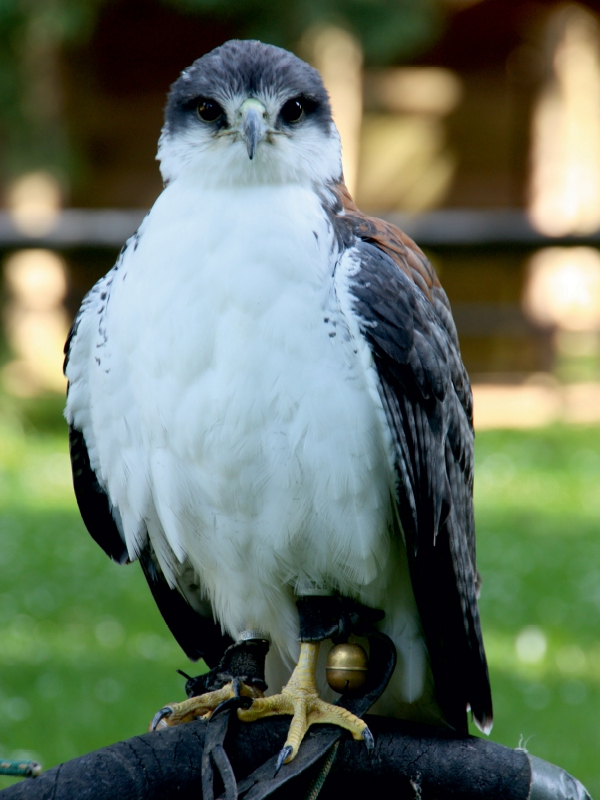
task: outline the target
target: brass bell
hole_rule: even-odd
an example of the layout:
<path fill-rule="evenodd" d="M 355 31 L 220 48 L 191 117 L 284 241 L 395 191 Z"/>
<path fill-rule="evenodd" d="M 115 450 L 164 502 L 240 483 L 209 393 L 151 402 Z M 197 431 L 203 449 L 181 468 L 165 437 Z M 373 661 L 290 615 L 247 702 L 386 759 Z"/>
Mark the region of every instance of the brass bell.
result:
<path fill-rule="evenodd" d="M 326 675 L 329 686 L 338 693 L 357 691 L 366 683 L 368 668 L 368 658 L 364 648 L 357 644 L 344 643 L 334 646 L 328 654 L 326 665 Z"/>

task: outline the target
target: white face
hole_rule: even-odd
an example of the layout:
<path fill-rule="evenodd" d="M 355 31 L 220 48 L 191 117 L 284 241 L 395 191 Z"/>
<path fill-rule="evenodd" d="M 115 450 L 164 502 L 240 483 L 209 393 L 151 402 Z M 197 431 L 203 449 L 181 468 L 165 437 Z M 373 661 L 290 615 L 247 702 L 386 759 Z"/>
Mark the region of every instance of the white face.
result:
<path fill-rule="evenodd" d="M 215 86 L 211 93 L 202 85 L 202 95 L 172 103 L 167 109 L 167 120 L 159 141 L 158 157 L 165 182 L 179 181 L 192 182 L 203 188 L 223 186 L 274 183 L 297 183 L 318 187 L 340 179 L 342 171 L 339 135 L 328 111 L 324 113 L 317 101 L 294 91 L 255 89 L 252 93 Z M 179 82 L 187 78 L 185 72 Z"/>

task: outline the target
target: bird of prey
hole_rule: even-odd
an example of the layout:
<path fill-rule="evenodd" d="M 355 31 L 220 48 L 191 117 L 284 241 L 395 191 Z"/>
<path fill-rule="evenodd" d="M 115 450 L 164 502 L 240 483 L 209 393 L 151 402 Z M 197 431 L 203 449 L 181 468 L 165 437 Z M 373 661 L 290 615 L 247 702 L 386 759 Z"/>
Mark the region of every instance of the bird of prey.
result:
<path fill-rule="evenodd" d="M 328 702 L 316 643 L 300 642 L 297 598 L 318 595 L 350 598 L 386 614 L 378 626 L 394 641 L 399 661 L 375 712 L 441 724 L 465 733 L 469 708 L 480 729 L 491 729 L 491 695 L 477 607 L 478 582 L 474 541 L 472 396 L 447 298 L 425 254 L 399 228 L 359 212 L 343 183 L 340 142 L 320 74 L 288 51 L 256 41 L 230 41 L 195 61 L 170 88 L 158 153 L 165 188 L 111 270 L 85 297 L 66 344 L 67 407 L 75 492 L 85 524 L 107 554 L 121 564 L 139 559 L 163 616 L 186 654 L 214 666 L 228 645 L 257 631 L 271 642 L 265 677 L 274 695 L 258 698 L 237 716 L 247 720 L 275 713 L 294 714 L 284 756 L 291 761 L 307 728 L 313 722 L 335 721 L 359 739 L 370 736 L 364 722 Z M 210 712 L 232 691 L 230 686 L 168 708 L 174 722 Z"/>

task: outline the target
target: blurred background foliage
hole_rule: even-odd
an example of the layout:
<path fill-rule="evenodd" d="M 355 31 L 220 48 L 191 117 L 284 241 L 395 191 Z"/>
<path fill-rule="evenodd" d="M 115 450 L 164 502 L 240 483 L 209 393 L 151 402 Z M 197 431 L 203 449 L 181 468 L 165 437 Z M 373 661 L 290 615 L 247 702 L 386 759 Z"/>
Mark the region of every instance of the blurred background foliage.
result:
<path fill-rule="evenodd" d="M 339 25 L 346 28 L 361 42 L 367 65 L 384 65 L 398 59 L 407 59 L 422 51 L 435 40 L 441 29 L 443 14 L 442 6 L 435 0 L 294 0 L 284 3 L 273 3 L 266 0 L 165 0 L 191 13 L 209 11 L 227 19 L 234 16 L 244 38 L 257 38 L 292 50 L 308 29 L 317 26 Z"/>
<path fill-rule="evenodd" d="M 110 0 L 2 0 L 0 7 L 0 124 L 4 138 L 2 152 L 4 168 L 10 176 L 29 170 L 54 168 L 58 173 L 72 178 L 77 176 L 77 160 L 73 158 L 72 145 L 61 115 L 59 52 L 67 45 L 85 46 L 93 32 L 101 7 L 110 5 Z M 258 38 L 286 48 L 294 48 L 307 30 L 314 26 L 339 25 L 349 30 L 362 44 L 366 62 L 370 65 L 384 65 L 398 58 L 409 58 L 433 42 L 442 25 L 442 11 L 436 0 L 290 0 L 286 2 L 271 2 L 267 0 L 161 0 L 167 6 L 171 6 L 191 16 L 201 15 L 206 22 L 233 23 L 239 38 Z"/>
<path fill-rule="evenodd" d="M 600 265 L 600 2 L 549 0 L 0 0 L 0 254 L 2 261 L 0 352 L 0 756 L 40 758 L 45 767 L 143 731 L 157 708 L 184 695 L 176 668 L 192 671 L 160 618 L 137 566 L 119 567 L 109 561 L 85 532 L 72 495 L 63 407 L 62 342 L 85 291 L 111 267 L 118 249 L 162 188 L 154 159 L 166 90 L 184 66 L 230 37 L 256 37 L 292 49 L 322 70 L 343 142 L 345 175 L 360 207 L 400 223 L 425 246 L 450 298 L 475 396 L 478 559 L 483 581 L 481 608 L 496 706 L 493 739 L 562 765 L 599 796 L 600 626 Z"/>
<path fill-rule="evenodd" d="M 72 172 L 68 138 L 60 117 L 60 99 L 57 95 L 57 52 L 65 43 L 83 39 L 93 28 L 95 10 L 99 4 L 98 0 L 30 0 L 3 0 L 0 4 L 0 119 L 3 141 L 3 166 L 9 176 L 33 169 L 53 168 L 66 173 Z"/>

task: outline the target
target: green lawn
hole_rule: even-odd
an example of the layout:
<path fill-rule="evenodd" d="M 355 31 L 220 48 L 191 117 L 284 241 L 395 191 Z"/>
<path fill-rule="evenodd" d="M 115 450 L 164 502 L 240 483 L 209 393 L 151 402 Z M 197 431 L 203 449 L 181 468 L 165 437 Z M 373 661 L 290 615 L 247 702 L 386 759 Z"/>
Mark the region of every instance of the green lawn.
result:
<path fill-rule="evenodd" d="M 182 681 L 174 669 L 191 669 L 162 622 L 136 565 L 120 568 L 109 561 L 85 532 L 72 496 L 65 434 L 22 426 L 17 416 L 5 415 L 0 422 L 0 756 L 37 758 L 46 767 L 143 731 L 155 711 L 167 701 L 182 698 Z M 513 747 L 524 743 L 533 754 L 559 764 L 582 780 L 600 798 L 600 535 L 600 428 L 555 428 L 525 433 L 487 432 L 477 438 L 477 502 L 479 567 L 484 579 L 481 607 L 495 699 L 496 719 L 492 739 Z M 0 788 L 13 780 L 0 778 Z"/>
<path fill-rule="evenodd" d="M 533 432 L 485 432 L 476 437 L 476 508 L 478 528 L 478 564 L 484 580 L 480 605 L 494 693 L 496 719 L 492 739 L 513 747 L 522 741 L 531 753 L 564 767 L 584 783 L 593 796 L 600 797 L 600 553 L 600 427 L 557 427 Z"/>

